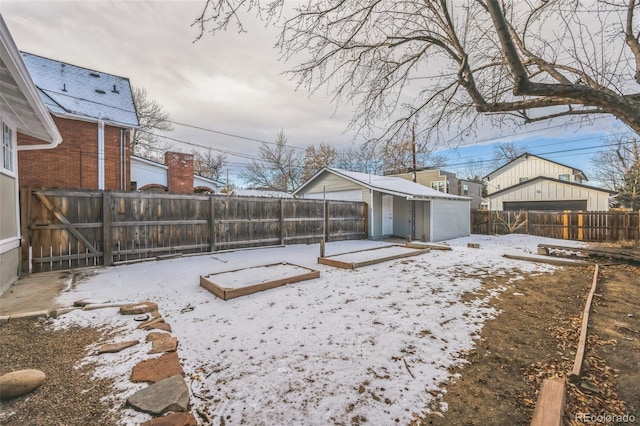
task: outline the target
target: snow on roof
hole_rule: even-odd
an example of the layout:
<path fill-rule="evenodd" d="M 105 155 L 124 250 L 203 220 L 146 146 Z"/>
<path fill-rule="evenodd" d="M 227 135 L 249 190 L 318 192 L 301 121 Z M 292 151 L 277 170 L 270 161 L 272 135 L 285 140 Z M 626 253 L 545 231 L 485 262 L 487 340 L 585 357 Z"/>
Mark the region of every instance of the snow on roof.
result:
<path fill-rule="evenodd" d="M 293 195 L 291 193 L 279 191 L 262 190 L 254 189 L 233 189 L 232 195 L 238 196 L 251 197 L 258 197 L 281 198 L 293 198 Z"/>
<path fill-rule="evenodd" d="M 81 67 L 27 53 L 21 52 L 23 60 L 45 104 L 53 114 L 70 116 L 76 118 L 85 118 L 100 120 L 127 127 L 139 127 L 129 79 Z"/>
<path fill-rule="evenodd" d="M 444 193 L 414 182 L 399 177 L 389 176 L 382 176 L 331 168 L 326 168 L 325 170 L 358 182 L 368 187 L 379 191 L 403 195 L 418 198 L 437 198 L 452 199 L 467 200 L 470 198 Z"/>

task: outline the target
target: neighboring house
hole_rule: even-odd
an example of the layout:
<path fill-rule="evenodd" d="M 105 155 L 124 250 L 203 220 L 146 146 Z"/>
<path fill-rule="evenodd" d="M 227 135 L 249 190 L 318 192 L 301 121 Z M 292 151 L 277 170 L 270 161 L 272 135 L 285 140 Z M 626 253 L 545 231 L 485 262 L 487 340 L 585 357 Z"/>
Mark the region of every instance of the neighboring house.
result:
<path fill-rule="evenodd" d="M 294 198 L 293 194 L 287 192 L 281 191 L 270 190 L 252 189 L 233 189 L 229 195 L 235 196 L 252 197 L 257 197 L 280 198 Z"/>
<path fill-rule="evenodd" d="M 136 156 L 131 156 L 131 189 L 148 192 L 194 193 L 217 193 L 223 185 L 217 181 L 194 174 L 193 154 L 187 154 L 175 152 L 165 152 L 165 164 L 159 163 Z"/>
<path fill-rule="evenodd" d="M 130 153 L 129 146 L 131 129 L 139 127 L 130 84 L 127 78 L 117 76 L 22 52 L 22 58 L 39 91 L 39 95 L 49 110 L 65 142 L 57 148 L 46 151 L 25 151 L 18 153 L 21 186 L 123 190 L 129 190 L 130 174 Z M 38 142 L 27 136 L 20 135 L 17 145 L 26 147 Z"/>
<path fill-rule="evenodd" d="M 416 171 L 416 181 L 417 183 L 448 194 L 459 195 L 471 198 L 471 209 L 479 209 L 482 201 L 482 190 L 483 184 L 465 179 L 460 179 L 453 173 L 436 169 L 425 169 Z M 394 170 L 389 172 L 385 172 L 385 175 L 394 176 L 413 181 L 413 172 L 409 171 L 403 170 Z"/>
<path fill-rule="evenodd" d="M 412 234 L 412 202 L 415 202 L 415 238 L 427 241 L 440 241 L 470 235 L 470 198 L 444 193 L 398 177 L 372 175 L 325 167 L 294 192 L 295 196 L 303 198 L 337 200 L 360 201 L 368 204 L 368 234 L 371 239 L 394 235 L 404 237 Z"/>
<path fill-rule="evenodd" d="M 582 184 L 588 178 L 581 170 L 536 156 L 529 153 L 525 153 L 484 177 L 487 190 L 488 210 L 566 210 L 609 211 L 609 198 L 613 193 L 603 189 Z"/>
<path fill-rule="evenodd" d="M 23 149 L 38 150 L 55 148 L 61 141 L 61 137 L 37 90 L 3 19 L 0 14 L 0 188 L 0 295 L 18 278 L 20 267 L 20 249 L 21 243 L 19 197 L 18 193 L 19 183 L 18 152 Z M 16 140 L 23 135 L 28 136 L 35 143 L 28 147 L 19 147 Z"/>

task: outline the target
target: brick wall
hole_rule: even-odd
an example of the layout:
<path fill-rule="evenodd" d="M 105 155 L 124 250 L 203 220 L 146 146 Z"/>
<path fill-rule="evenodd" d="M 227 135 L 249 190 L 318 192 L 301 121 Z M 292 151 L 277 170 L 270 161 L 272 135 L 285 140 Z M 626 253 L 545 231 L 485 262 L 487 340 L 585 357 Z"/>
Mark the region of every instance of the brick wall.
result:
<path fill-rule="evenodd" d="M 193 185 L 194 175 L 194 168 L 193 155 L 175 152 L 165 152 L 165 164 L 168 168 L 167 175 L 168 193 L 193 193 L 194 189 Z"/>
<path fill-rule="evenodd" d="M 27 151 L 18 151 L 19 185 L 24 186 L 59 188 L 71 188 L 98 189 L 98 123 L 85 121 L 53 117 L 63 139 L 62 143 L 55 149 Z M 105 189 L 117 190 L 122 188 L 122 182 L 126 182 L 125 189 L 129 189 L 130 169 L 129 132 L 125 130 L 125 160 L 126 178 L 121 178 L 120 133 L 120 128 L 112 126 L 105 125 Z M 41 144 L 42 142 L 18 132 L 18 145 Z"/>

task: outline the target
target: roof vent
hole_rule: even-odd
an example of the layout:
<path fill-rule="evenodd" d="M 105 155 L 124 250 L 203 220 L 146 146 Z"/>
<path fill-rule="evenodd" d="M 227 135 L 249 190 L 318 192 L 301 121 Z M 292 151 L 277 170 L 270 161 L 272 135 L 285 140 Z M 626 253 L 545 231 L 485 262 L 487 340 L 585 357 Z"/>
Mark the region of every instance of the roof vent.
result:
<path fill-rule="evenodd" d="M 100 94 L 104 94 L 107 93 L 103 90 L 99 89 L 95 89 L 95 92 Z"/>
<path fill-rule="evenodd" d="M 119 94 L 119 90 L 118 92 L 116 85 L 114 83 L 113 87 L 112 92 L 116 94 Z"/>
<path fill-rule="evenodd" d="M 65 92 L 67 92 L 66 85 L 66 83 L 63 83 L 63 87 L 62 91 Z"/>
<path fill-rule="evenodd" d="M 100 75 L 99 74 L 94 72 L 90 72 L 89 75 L 92 77 L 96 78 L 100 78 Z"/>

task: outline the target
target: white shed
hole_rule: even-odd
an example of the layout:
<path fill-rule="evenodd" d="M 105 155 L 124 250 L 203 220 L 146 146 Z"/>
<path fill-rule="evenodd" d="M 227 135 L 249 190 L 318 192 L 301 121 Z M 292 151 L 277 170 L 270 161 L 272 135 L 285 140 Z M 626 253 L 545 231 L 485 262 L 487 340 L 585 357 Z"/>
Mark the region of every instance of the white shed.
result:
<path fill-rule="evenodd" d="M 413 238 L 433 242 L 470 235 L 470 198 L 444 193 L 398 177 L 373 175 L 331 168 L 324 168 L 293 192 L 295 196 L 302 198 L 355 201 L 365 202 L 368 206 L 368 234 L 370 238 L 379 238 L 389 236 L 405 237 L 413 234 Z"/>

